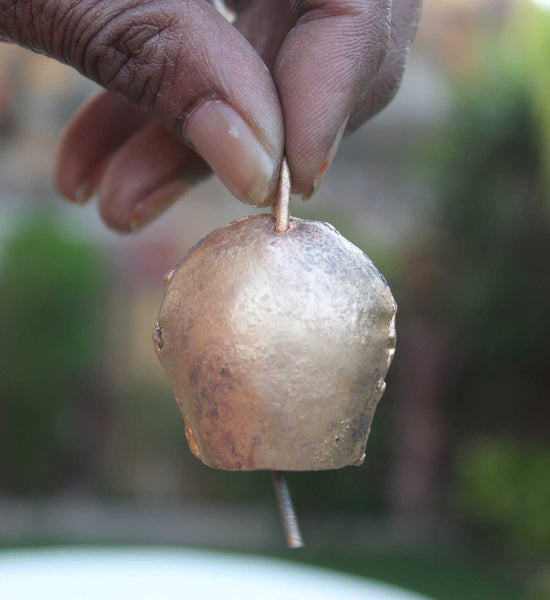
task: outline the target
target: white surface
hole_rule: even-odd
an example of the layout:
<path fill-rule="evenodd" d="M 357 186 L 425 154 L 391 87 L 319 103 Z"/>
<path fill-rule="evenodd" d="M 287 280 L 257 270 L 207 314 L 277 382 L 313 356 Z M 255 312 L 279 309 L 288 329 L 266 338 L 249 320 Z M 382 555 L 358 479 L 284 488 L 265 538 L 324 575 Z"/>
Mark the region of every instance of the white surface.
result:
<path fill-rule="evenodd" d="M 0 552 L 0 599 L 5 600 L 181 600 L 186 599 L 259 600 L 429 600 L 424 597 L 360 578 L 276 560 L 188 550 L 144 549 L 69 549 L 59 549 Z"/>

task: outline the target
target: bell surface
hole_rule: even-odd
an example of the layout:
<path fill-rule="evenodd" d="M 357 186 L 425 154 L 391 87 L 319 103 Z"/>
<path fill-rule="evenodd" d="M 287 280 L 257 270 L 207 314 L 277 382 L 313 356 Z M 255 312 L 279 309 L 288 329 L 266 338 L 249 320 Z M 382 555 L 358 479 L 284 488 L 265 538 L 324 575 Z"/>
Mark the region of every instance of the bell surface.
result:
<path fill-rule="evenodd" d="M 230 470 L 315 470 L 332 469 L 362 462 L 374 412 L 385 387 L 384 379 L 394 354 L 396 304 L 386 282 L 369 258 L 328 224 L 291 218 L 288 232 L 276 234 L 274 216 L 264 214 L 241 219 L 209 234 L 191 249 L 180 264 L 167 276 L 165 294 L 153 335 L 158 358 L 169 375 L 184 419 L 187 438 L 192 452 L 208 466 Z"/>

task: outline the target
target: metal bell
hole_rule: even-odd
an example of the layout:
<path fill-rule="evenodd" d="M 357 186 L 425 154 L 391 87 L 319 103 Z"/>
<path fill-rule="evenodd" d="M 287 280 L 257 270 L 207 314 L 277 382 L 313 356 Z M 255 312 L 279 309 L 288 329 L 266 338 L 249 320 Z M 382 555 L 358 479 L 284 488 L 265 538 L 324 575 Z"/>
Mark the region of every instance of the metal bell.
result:
<path fill-rule="evenodd" d="M 275 216 L 264 214 L 241 219 L 213 232 L 197 243 L 166 279 L 166 290 L 152 338 L 160 361 L 170 377 L 181 410 L 191 451 L 208 466 L 231 470 L 314 470 L 333 469 L 362 462 L 375 408 L 385 388 L 384 378 L 394 355 L 396 304 L 386 282 L 369 258 L 328 224 L 291 218 L 285 233 L 277 233 Z"/>

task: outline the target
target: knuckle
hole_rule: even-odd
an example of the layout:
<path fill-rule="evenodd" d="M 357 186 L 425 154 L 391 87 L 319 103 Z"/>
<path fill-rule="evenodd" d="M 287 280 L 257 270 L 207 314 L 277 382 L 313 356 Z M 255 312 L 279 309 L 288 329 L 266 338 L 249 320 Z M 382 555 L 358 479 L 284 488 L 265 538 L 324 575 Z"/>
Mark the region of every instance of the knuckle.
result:
<path fill-rule="evenodd" d="M 79 58 L 84 74 L 106 88 L 121 94 L 129 101 L 148 111 L 153 111 L 164 87 L 170 84 L 173 64 L 170 60 L 171 41 L 173 37 L 173 23 L 162 11 L 150 10 L 138 4 L 130 8 L 126 5 L 115 12 L 99 26 L 92 24 L 83 35 L 85 40 L 80 49 L 81 54 Z"/>
<path fill-rule="evenodd" d="M 0 34 L 5 39 L 15 41 L 24 46 L 47 54 L 64 61 L 62 40 L 65 34 L 65 16 L 69 16 L 78 0 L 68 0 L 62 3 L 51 0 L 44 0 L 40 2 L 0 2 Z"/>

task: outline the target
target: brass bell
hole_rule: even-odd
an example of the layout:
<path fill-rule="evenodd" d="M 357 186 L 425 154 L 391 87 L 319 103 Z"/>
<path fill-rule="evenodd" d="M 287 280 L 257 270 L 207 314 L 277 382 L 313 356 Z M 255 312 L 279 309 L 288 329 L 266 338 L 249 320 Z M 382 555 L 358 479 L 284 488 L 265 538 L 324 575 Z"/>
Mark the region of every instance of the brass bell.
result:
<path fill-rule="evenodd" d="M 197 243 L 166 278 L 166 289 L 153 336 L 158 358 L 170 377 L 184 419 L 188 443 L 195 456 L 211 467 L 232 470 L 324 470 L 362 463 L 375 409 L 385 387 L 384 378 L 394 355 L 396 304 L 385 280 L 368 257 L 329 224 L 290 218 L 280 208 L 277 217 L 267 214 L 243 218 L 213 232 Z"/>

